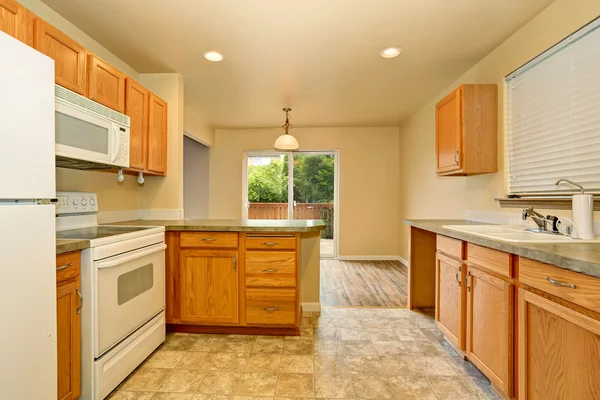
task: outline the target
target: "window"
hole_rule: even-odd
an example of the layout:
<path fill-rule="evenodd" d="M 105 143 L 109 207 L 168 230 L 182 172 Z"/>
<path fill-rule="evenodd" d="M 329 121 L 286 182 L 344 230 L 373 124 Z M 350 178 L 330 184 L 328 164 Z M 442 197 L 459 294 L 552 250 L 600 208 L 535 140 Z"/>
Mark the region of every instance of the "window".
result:
<path fill-rule="evenodd" d="M 506 77 L 508 151 L 509 173 L 509 189 L 511 193 L 544 194 L 574 191 L 566 186 L 555 187 L 555 182 L 561 178 L 567 178 L 582 184 L 590 192 L 600 193 L 600 19 L 597 19 Z"/>

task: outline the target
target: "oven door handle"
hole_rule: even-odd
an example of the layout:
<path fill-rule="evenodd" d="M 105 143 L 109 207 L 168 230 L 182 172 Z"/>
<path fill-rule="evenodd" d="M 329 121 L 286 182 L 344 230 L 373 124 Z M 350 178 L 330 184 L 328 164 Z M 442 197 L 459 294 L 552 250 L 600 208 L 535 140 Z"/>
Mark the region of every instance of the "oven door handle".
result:
<path fill-rule="evenodd" d="M 167 248 L 166 244 L 162 243 L 157 245 L 156 245 L 136 251 L 132 253 L 114 257 L 110 259 L 105 261 L 101 261 L 97 263 L 97 268 L 100 269 L 114 267 L 139 258 L 158 252 L 165 250 Z"/>

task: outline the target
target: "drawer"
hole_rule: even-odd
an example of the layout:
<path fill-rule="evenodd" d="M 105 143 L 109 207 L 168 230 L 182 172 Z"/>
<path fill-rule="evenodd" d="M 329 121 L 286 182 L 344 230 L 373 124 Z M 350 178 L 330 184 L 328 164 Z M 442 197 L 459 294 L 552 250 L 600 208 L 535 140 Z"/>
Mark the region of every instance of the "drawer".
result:
<path fill-rule="evenodd" d="M 249 325 L 296 325 L 297 316 L 296 289 L 260 289 L 248 288 L 246 291 L 246 323 Z"/>
<path fill-rule="evenodd" d="M 296 250 L 296 239 L 295 235 L 247 235 L 245 248 L 249 250 L 254 250 L 258 249 L 263 250 L 269 249 L 270 250 Z"/>
<path fill-rule="evenodd" d="M 290 252 L 254 251 L 246 253 L 245 262 L 245 282 L 246 286 L 257 287 L 296 287 L 296 252 Z"/>
<path fill-rule="evenodd" d="M 234 232 L 180 232 L 180 247 L 218 248 L 238 248 L 238 233 Z"/>
<path fill-rule="evenodd" d="M 463 241 L 451 238 L 437 234 L 437 251 L 457 259 L 463 260 L 464 256 L 464 252 Z"/>
<path fill-rule="evenodd" d="M 498 274 L 509 278 L 513 278 L 513 269 L 511 259 L 511 254 L 469 243 L 467 250 L 467 258 L 468 262 Z"/>
<path fill-rule="evenodd" d="M 74 252 L 65 253 L 57 255 L 56 260 L 56 283 L 75 278 L 80 275 L 80 254 L 79 250 Z"/>
<path fill-rule="evenodd" d="M 563 269 L 524 258 L 519 258 L 519 282 L 554 295 L 563 299 L 590 309 L 600 312 L 600 279 L 579 273 Z M 560 284 L 565 284 L 571 286 L 564 286 Z"/>

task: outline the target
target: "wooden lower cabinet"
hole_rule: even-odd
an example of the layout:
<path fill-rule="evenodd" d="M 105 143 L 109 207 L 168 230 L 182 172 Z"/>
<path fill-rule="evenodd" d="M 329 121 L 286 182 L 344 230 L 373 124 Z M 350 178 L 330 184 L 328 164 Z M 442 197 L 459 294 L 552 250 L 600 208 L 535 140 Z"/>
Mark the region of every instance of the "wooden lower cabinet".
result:
<path fill-rule="evenodd" d="M 238 283 L 237 250 L 207 250 L 185 249 L 181 251 L 180 272 L 180 316 L 181 322 L 198 323 L 214 325 L 237 324 L 239 320 L 238 307 Z"/>
<path fill-rule="evenodd" d="M 71 400 L 78 399 L 81 393 L 81 319 L 80 272 L 79 252 L 62 254 L 57 257 L 57 296 L 56 300 L 57 306 L 57 400 Z"/>
<path fill-rule="evenodd" d="M 600 398 L 600 322 L 585 315 L 523 289 L 519 289 L 518 298 L 518 317 L 519 340 L 518 346 L 519 400 L 556 400 L 567 399 L 588 400 Z"/>
<path fill-rule="evenodd" d="M 512 396 L 513 380 L 513 306 L 514 288 L 511 283 L 469 265 L 467 276 L 467 330 L 466 357 L 485 374 L 496 388 L 507 396 Z"/>
<path fill-rule="evenodd" d="M 465 324 L 466 302 L 466 294 L 465 285 L 463 285 L 465 274 L 462 261 L 458 261 L 438 252 L 436 259 L 436 297 L 435 316 L 436 324 L 450 342 L 459 350 L 465 350 Z"/>
<path fill-rule="evenodd" d="M 294 325 L 296 322 L 297 314 L 296 289 L 265 289 L 247 288 L 245 292 L 246 316 L 246 323 L 249 325 L 258 325 L 262 326 L 271 325 Z"/>

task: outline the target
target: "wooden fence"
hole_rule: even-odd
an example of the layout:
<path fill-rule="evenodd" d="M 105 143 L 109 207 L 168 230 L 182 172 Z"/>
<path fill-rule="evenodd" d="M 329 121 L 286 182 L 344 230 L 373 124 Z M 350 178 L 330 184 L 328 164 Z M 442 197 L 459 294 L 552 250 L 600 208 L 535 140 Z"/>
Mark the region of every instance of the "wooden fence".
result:
<path fill-rule="evenodd" d="M 325 204 L 315 203 L 297 203 L 294 209 L 293 218 L 298 220 L 319 219 L 323 220 L 326 224 L 326 229 L 321 232 L 321 237 L 325 239 L 333 239 L 334 213 L 334 205 L 329 203 Z M 248 219 L 288 219 L 288 203 L 250 203 L 248 214 Z"/>

